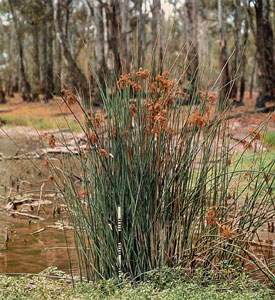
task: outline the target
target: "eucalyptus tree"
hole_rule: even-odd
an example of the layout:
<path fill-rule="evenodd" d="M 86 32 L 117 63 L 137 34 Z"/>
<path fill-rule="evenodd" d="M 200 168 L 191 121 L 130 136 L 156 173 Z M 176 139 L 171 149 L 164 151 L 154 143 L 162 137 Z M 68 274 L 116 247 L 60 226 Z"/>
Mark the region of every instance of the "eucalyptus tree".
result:
<path fill-rule="evenodd" d="M 274 39 L 270 16 L 271 12 L 270 0 L 256 0 L 254 4 L 255 5 L 256 21 L 256 37 L 257 57 L 259 72 L 258 78 L 259 82 L 259 94 L 256 103 L 256 107 L 264 107 L 267 101 L 275 101 L 275 72 L 274 49 Z"/>
<path fill-rule="evenodd" d="M 160 27 L 161 7 L 161 1 L 159 0 L 153 0 L 153 2 L 151 8 L 152 19 L 151 22 L 151 32 L 152 30 L 151 39 L 151 43 L 153 55 L 152 62 L 152 72 L 155 73 L 157 69 L 156 63 L 157 63 L 156 59 L 158 55 L 157 50 L 160 45 L 160 39 L 159 35 L 160 31 Z"/>
<path fill-rule="evenodd" d="M 20 88 L 22 97 L 24 101 L 32 101 L 33 99 L 31 92 L 30 85 L 27 79 L 24 63 L 24 51 L 22 37 L 20 29 L 19 19 L 18 17 L 19 11 L 15 5 L 22 4 L 20 1 L 16 1 L 8 0 L 9 5 L 13 21 L 16 34 L 17 38 L 18 47 L 19 59 L 20 84 Z"/>
<path fill-rule="evenodd" d="M 275 81 L 274 40 L 274 33 L 272 28 L 271 19 L 271 9 L 270 0 L 242 0 L 243 5 L 245 12 L 247 16 L 251 31 L 253 35 L 256 46 L 256 57 L 258 68 L 258 91 L 259 93 L 256 102 L 256 108 L 265 107 L 266 102 L 271 101 L 275 101 Z M 273 7 L 273 17 L 275 20 L 274 13 L 274 7 Z M 255 20 L 256 26 L 255 28 L 254 21 Z M 274 1 L 273 2 L 273 6 L 274 6 Z"/>
<path fill-rule="evenodd" d="M 86 105 L 90 102 L 90 93 L 88 83 L 85 76 L 77 64 L 72 54 L 67 35 L 64 33 L 62 25 L 62 15 L 61 4 L 66 7 L 70 5 L 72 1 L 70 0 L 54 0 L 53 2 L 54 20 L 55 30 L 57 37 L 62 49 L 63 56 L 71 78 L 73 87 L 77 89 L 78 91 L 83 97 Z"/>
<path fill-rule="evenodd" d="M 191 85 L 193 90 L 195 90 L 197 82 L 197 78 L 199 66 L 198 42 L 197 32 L 198 30 L 198 0 L 186 0 L 184 6 L 186 22 L 184 22 L 187 37 L 186 42 L 188 61 L 187 78 Z"/>
<path fill-rule="evenodd" d="M 229 96 L 230 88 L 229 84 L 230 80 L 229 71 L 228 56 L 228 49 L 226 33 L 226 27 L 225 20 L 226 18 L 224 12 L 224 0 L 219 0 L 217 1 L 218 7 L 218 19 L 220 38 L 220 58 L 221 82 L 221 89 L 220 96 L 222 101 L 224 101 Z"/>

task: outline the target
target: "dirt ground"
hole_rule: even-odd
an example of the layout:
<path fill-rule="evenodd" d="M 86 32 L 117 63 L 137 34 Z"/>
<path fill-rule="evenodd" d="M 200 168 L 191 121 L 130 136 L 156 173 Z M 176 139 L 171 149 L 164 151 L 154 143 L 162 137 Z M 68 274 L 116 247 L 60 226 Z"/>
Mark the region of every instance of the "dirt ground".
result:
<path fill-rule="evenodd" d="M 78 104 L 73 104 L 69 109 L 61 98 L 56 97 L 48 103 L 44 103 L 43 101 L 35 103 L 29 103 L 23 102 L 18 93 L 15 97 L 7 99 L 7 103 L 0 105 L 0 126 L 3 118 L 8 119 L 7 123 L 11 122 L 12 126 L 9 124 L 2 124 L 2 127 L 6 133 L 12 136 L 21 136 L 19 137 L 28 136 L 32 137 L 38 135 L 38 132 L 58 132 L 55 125 L 56 120 L 62 120 L 64 124 L 64 118 L 69 121 L 74 122 L 74 113 L 79 119 L 83 118 L 82 110 Z M 268 117 L 270 113 L 258 113 L 254 114 L 248 113 L 254 110 L 257 93 L 254 93 L 251 100 L 248 93 L 245 93 L 244 102 L 246 106 L 233 106 L 230 115 L 242 114 L 241 116 L 230 119 L 229 124 L 233 136 L 240 139 L 244 137 L 252 130 L 253 130 L 262 124 Z M 52 122 L 52 128 L 50 123 L 45 130 L 41 129 L 36 130 L 34 127 L 29 125 L 32 124 L 32 120 L 46 120 L 47 122 Z M 271 132 L 275 132 L 275 118 L 272 118 L 267 125 L 267 130 Z M 22 124 L 23 120 L 28 120 L 28 125 L 24 126 Z M 4 132 L 0 129 L 0 136 L 5 136 Z"/>

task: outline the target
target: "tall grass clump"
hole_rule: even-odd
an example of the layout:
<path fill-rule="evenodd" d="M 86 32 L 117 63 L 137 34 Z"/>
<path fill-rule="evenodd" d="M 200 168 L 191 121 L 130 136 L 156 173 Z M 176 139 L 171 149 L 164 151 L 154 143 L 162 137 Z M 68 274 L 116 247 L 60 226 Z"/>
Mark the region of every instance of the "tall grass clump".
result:
<path fill-rule="evenodd" d="M 228 126 L 226 119 L 227 108 L 221 108 L 221 103 L 213 93 L 192 89 L 182 91 L 179 80 L 172 80 L 168 71 L 153 77 L 147 70 L 140 69 L 132 74 L 123 75 L 115 82 L 106 82 L 106 86 L 101 88 L 104 109 L 98 111 L 83 109 L 85 122 L 79 122 L 85 135 L 84 146 L 77 143 L 78 153 L 72 152 L 68 146 L 69 154 L 57 164 L 49 158 L 47 162 L 50 173 L 49 179 L 54 181 L 66 203 L 74 229 L 76 249 L 80 274 L 90 280 L 115 276 L 122 272 L 133 278 L 142 278 L 147 271 L 165 266 L 182 266 L 192 268 L 202 267 L 208 269 L 218 268 L 224 260 L 228 265 L 236 262 L 236 256 L 242 264 L 252 262 L 270 278 L 274 280 L 271 266 L 253 252 L 253 242 L 258 229 L 274 217 L 274 159 L 267 166 L 261 156 L 257 157 L 257 170 L 253 169 L 254 163 L 247 170 L 240 170 L 239 165 L 240 158 L 232 164 L 233 147 L 229 145 Z M 245 153 L 258 138 L 256 131 L 241 142 Z M 73 99 L 78 101 L 71 91 L 66 91 L 68 106 Z M 121 221 L 117 219 L 121 213 Z M 66 147 L 66 140 L 62 141 Z"/>

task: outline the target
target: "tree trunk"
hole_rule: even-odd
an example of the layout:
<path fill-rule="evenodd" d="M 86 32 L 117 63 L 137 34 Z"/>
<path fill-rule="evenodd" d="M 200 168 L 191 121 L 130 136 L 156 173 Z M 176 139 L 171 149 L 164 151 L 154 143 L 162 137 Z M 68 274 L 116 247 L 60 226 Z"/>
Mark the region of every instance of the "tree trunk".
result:
<path fill-rule="evenodd" d="M 255 55 L 253 67 L 251 78 L 250 87 L 250 99 L 252 99 L 253 95 L 254 83 L 254 79 L 256 71 L 256 63 L 257 65 L 256 55 Z"/>
<path fill-rule="evenodd" d="M 13 7 L 12 2 L 13 1 L 9 0 L 9 5 L 11 10 L 12 16 L 14 23 L 15 30 L 17 37 L 18 46 L 19 54 L 19 60 L 20 58 L 19 66 L 21 81 L 21 94 L 23 101 L 32 101 L 32 96 L 30 90 L 30 86 L 28 82 L 26 77 L 23 59 L 24 59 L 23 48 L 23 46 L 20 32 L 18 27 L 17 20 Z"/>
<path fill-rule="evenodd" d="M 240 37 L 241 29 L 240 8 L 240 0 L 235 0 L 233 1 L 234 11 L 234 23 L 235 27 L 234 30 L 235 50 L 233 62 L 231 72 L 231 80 L 233 80 L 232 85 L 230 97 L 231 98 L 236 102 L 237 98 L 238 90 L 238 82 L 240 82 L 236 79 L 240 62 Z"/>
<path fill-rule="evenodd" d="M 198 24 L 198 9 L 197 0 L 185 0 L 186 23 L 187 39 L 188 58 L 187 63 L 189 66 L 186 72 L 187 79 L 190 83 L 191 88 L 192 92 L 195 91 L 197 83 L 197 77 L 199 65 L 198 48 L 197 30 Z"/>
<path fill-rule="evenodd" d="M 131 50 L 130 52 L 131 47 L 130 42 L 130 32 L 131 30 L 129 20 L 129 0 L 121 0 L 120 5 L 121 3 L 121 33 L 122 53 L 122 62 L 123 68 L 125 73 L 129 73 L 130 69 L 131 55 Z"/>
<path fill-rule="evenodd" d="M 46 71 L 47 77 L 46 86 L 45 97 L 45 101 L 48 102 L 48 100 L 53 98 L 54 89 L 53 74 L 53 11 L 52 0 L 47 0 L 46 10 L 47 14 L 47 43 L 47 67 Z"/>
<path fill-rule="evenodd" d="M 100 88 L 104 89 L 105 83 L 104 78 L 106 74 L 107 69 L 105 60 L 104 43 L 104 32 L 103 11 L 101 2 L 97 0 L 95 1 L 94 2 L 94 14 L 95 36 L 95 69 L 96 75 L 99 81 L 99 86 L 97 83 L 95 87 L 94 102 L 95 104 L 99 104 L 102 103 Z"/>
<path fill-rule="evenodd" d="M 93 25 L 94 15 L 94 11 L 89 1 L 87 0 L 83 0 L 83 2 L 86 8 L 87 16 L 86 15 L 85 30 L 84 36 L 85 44 L 85 64 L 84 62 L 85 68 L 85 74 L 86 80 L 89 80 L 91 72 L 89 63 L 90 53 L 92 52 L 91 47 L 91 43 L 94 42 L 94 33 L 95 29 Z M 91 30 L 90 31 L 91 25 L 93 29 Z M 104 30 L 103 27 L 102 30 Z"/>
<path fill-rule="evenodd" d="M 152 74 L 154 74 L 155 75 L 157 71 L 157 59 L 159 59 L 157 51 L 158 47 L 158 39 L 157 41 L 159 27 L 160 21 L 160 13 L 161 5 L 160 0 L 153 0 L 153 7 L 151 8 L 152 16 L 151 27 L 152 33 L 151 37 L 152 55 L 153 55 L 152 60 L 151 66 L 152 70 Z"/>
<path fill-rule="evenodd" d="M 245 69 L 246 67 L 247 62 L 246 51 L 248 39 L 248 30 L 249 28 L 247 19 L 245 19 L 245 29 L 243 39 L 243 54 L 240 67 L 241 80 L 240 91 L 240 96 L 238 104 L 240 105 L 244 105 L 243 101 L 245 89 L 246 73 Z"/>
<path fill-rule="evenodd" d="M 3 89 L 2 83 L 2 79 L 0 77 L 0 104 L 6 103 L 5 92 Z"/>
<path fill-rule="evenodd" d="M 275 101 L 275 73 L 274 50 L 274 44 L 273 33 L 271 24 L 270 19 L 270 5 L 269 0 L 257 0 L 255 4 L 256 18 L 256 30 L 257 34 L 256 36 L 257 56 L 258 68 L 259 72 L 258 76 L 259 86 L 259 94 L 256 101 L 256 108 L 265 107 L 266 101 Z"/>
<path fill-rule="evenodd" d="M 220 107 L 221 109 L 226 106 L 228 99 L 230 89 L 229 82 L 230 82 L 228 61 L 228 56 L 227 39 L 225 35 L 225 29 L 224 20 L 223 7 L 224 5 L 223 0 L 218 0 L 218 18 L 219 22 L 220 40 L 220 66 L 221 78 L 220 85 L 221 83 L 220 102 Z"/>
<path fill-rule="evenodd" d="M 40 87 L 40 70 L 39 51 L 39 31 L 38 27 L 37 18 L 35 14 L 35 12 L 33 12 L 33 26 L 32 30 L 33 50 L 33 56 L 32 75 L 32 82 L 31 86 L 33 98 L 34 101 L 39 101 Z"/>
<path fill-rule="evenodd" d="M 145 60 L 146 42 L 147 44 L 146 35 L 146 26 L 145 28 L 146 22 L 146 17 L 145 13 L 143 16 L 142 4 L 143 6 L 143 1 L 141 0 L 139 0 L 139 19 L 138 42 L 138 68 L 143 67 L 145 67 Z"/>
<path fill-rule="evenodd" d="M 120 15 L 119 10 L 120 12 L 119 0 L 108 0 L 107 3 L 109 3 L 104 5 L 106 15 L 107 31 L 108 46 L 113 55 L 115 72 L 118 78 L 122 71 L 121 69 L 122 63 L 121 65 L 120 50 L 120 36 L 119 32 L 120 28 L 120 23 L 118 19 Z"/>
<path fill-rule="evenodd" d="M 47 64 L 48 66 L 47 57 L 47 24 L 46 17 L 44 14 L 43 23 L 41 27 L 41 53 L 40 68 L 41 72 L 40 73 L 40 77 L 41 93 L 45 94 L 47 90 Z M 45 10 L 46 10 L 45 6 L 44 9 Z"/>
<path fill-rule="evenodd" d="M 55 65 L 54 78 L 54 82 L 55 90 L 59 93 L 61 90 L 61 81 L 62 63 L 62 55 L 61 46 L 58 40 L 56 38 L 55 41 L 54 45 L 55 49 L 54 54 L 55 52 L 54 58 L 55 56 Z"/>
<path fill-rule="evenodd" d="M 57 36 L 62 48 L 63 54 L 64 59 L 70 73 L 74 87 L 78 90 L 78 93 L 84 97 L 84 102 L 82 103 L 86 106 L 89 106 L 90 102 L 90 95 L 87 81 L 84 74 L 81 72 L 72 56 L 67 39 L 65 35 L 62 30 L 61 17 L 60 0 L 54 0 L 53 4 L 54 10 L 54 21 L 55 29 Z"/>
<path fill-rule="evenodd" d="M 113 61 L 112 53 L 109 47 L 108 38 L 108 30 L 107 13 L 107 9 L 104 9 L 103 11 L 103 15 L 104 33 L 104 53 L 106 65 L 107 66 L 107 70 L 114 70 L 114 59 Z"/>

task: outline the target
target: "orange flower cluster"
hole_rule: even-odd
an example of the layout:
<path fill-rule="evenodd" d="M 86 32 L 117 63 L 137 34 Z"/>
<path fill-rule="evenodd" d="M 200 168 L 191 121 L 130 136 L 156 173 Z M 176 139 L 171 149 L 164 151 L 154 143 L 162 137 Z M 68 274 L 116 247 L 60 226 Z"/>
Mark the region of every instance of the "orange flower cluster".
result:
<path fill-rule="evenodd" d="M 106 150 L 102 148 L 100 149 L 99 150 L 99 154 L 104 157 L 108 157 L 108 154 Z"/>
<path fill-rule="evenodd" d="M 216 214 L 213 208 L 211 208 L 211 209 L 207 211 L 206 216 L 206 220 L 207 224 L 211 226 L 211 227 L 217 223 L 217 219 Z"/>
<path fill-rule="evenodd" d="M 250 130 L 251 142 L 253 141 L 260 140 L 261 140 L 262 136 L 262 134 L 260 134 L 258 130 L 252 130 L 254 129 Z"/>
<path fill-rule="evenodd" d="M 190 124 L 196 126 L 200 129 L 201 129 L 207 125 L 207 121 L 206 117 L 202 115 L 197 111 L 196 111 L 190 116 L 189 120 Z"/>
<path fill-rule="evenodd" d="M 144 70 L 141 68 L 140 67 L 139 71 L 135 72 L 136 77 L 138 77 L 142 79 L 146 79 L 149 78 L 150 74 L 148 70 Z"/>
<path fill-rule="evenodd" d="M 89 194 L 84 190 L 83 190 L 79 192 L 79 196 L 81 197 L 85 197 Z"/>
<path fill-rule="evenodd" d="M 105 121 L 104 117 L 101 113 L 97 112 L 97 114 L 96 112 L 93 120 L 93 123 L 95 127 L 100 127 L 100 125 L 105 123 Z"/>
<path fill-rule="evenodd" d="M 135 104 L 130 104 L 129 107 L 129 114 L 131 117 L 135 117 L 135 116 L 137 112 L 137 108 Z"/>
<path fill-rule="evenodd" d="M 87 154 L 87 149 L 88 147 L 85 149 L 86 153 L 84 151 L 80 150 L 78 152 L 80 156 L 81 156 L 84 161 L 87 161 L 87 157 L 86 152 Z"/>
<path fill-rule="evenodd" d="M 56 138 L 53 136 L 55 135 L 51 135 L 49 138 L 49 146 L 53 149 L 55 147 L 56 143 Z"/>
<path fill-rule="evenodd" d="M 93 145 L 95 144 L 98 143 L 99 139 L 99 136 L 94 132 L 93 131 L 90 135 L 89 140 L 92 146 Z"/>
<path fill-rule="evenodd" d="M 142 88 L 139 81 L 134 82 L 134 81 L 131 80 L 131 75 L 129 74 L 125 74 L 127 75 L 121 75 L 121 76 L 118 82 L 119 85 L 122 90 L 131 86 L 135 93 L 138 93 Z"/>
<path fill-rule="evenodd" d="M 145 103 L 143 107 L 147 109 L 147 133 L 158 134 L 161 130 L 165 130 L 167 126 L 167 110 L 165 109 L 164 108 L 162 104 L 158 102 L 155 104 L 151 101 L 147 103 Z"/>
<path fill-rule="evenodd" d="M 77 96 L 70 90 L 64 88 L 60 91 L 66 94 L 66 101 L 69 106 L 71 106 L 73 104 L 77 101 Z"/>
<path fill-rule="evenodd" d="M 177 86 L 176 89 L 175 95 L 177 96 L 181 96 L 185 98 L 187 100 L 191 99 L 190 98 L 190 95 L 184 92 L 180 91 L 179 86 Z"/>
<path fill-rule="evenodd" d="M 131 75 L 129 74 L 125 74 L 127 75 L 121 75 L 121 76 L 118 82 L 119 85 L 122 90 L 129 87 L 129 85 L 132 85 L 133 83 L 133 81 L 131 81 Z"/>
<path fill-rule="evenodd" d="M 174 85 L 174 80 L 169 80 L 169 73 L 166 69 L 166 71 L 164 71 L 162 75 L 157 75 L 155 79 L 155 82 L 151 83 L 150 88 L 150 94 L 153 95 L 157 94 L 160 95 L 164 93 L 165 93 L 168 97 L 170 93 L 171 95 L 171 91 Z"/>
<path fill-rule="evenodd" d="M 241 143 L 242 144 L 244 149 L 251 149 L 252 147 L 252 141 L 249 142 L 245 140 L 242 140 Z"/>
<path fill-rule="evenodd" d="M 236 235 L 236 232 L 230 230 L 224 226 L 222 227 L 223 231 L 221 235 L 227 239 L 225 240 L 229 240 L 234 236 L 232 235 Z"/>
<path fill-rule="evenodd" d="M 48 180 L 52 182 L 54 179 L 53 175 L 49 175 L 48 178 Z"/>
<path fill-rule="evenodd" d="M 47 159 L 46 159 L 43 165 L 47 168 L 49 168 L 50 164 L 49 160 Z"/>
<path fill-rule="evenodd" d="M 217 98 L 217 94 L 213 93 L 207 93 L 203 90 L 201 90 L 200 92 L 199 90 L 199 95 L 200 101 L 204 102 L 205 101 L 209 102 L 211 104 L 215 103 L 215 102 Z"/>

